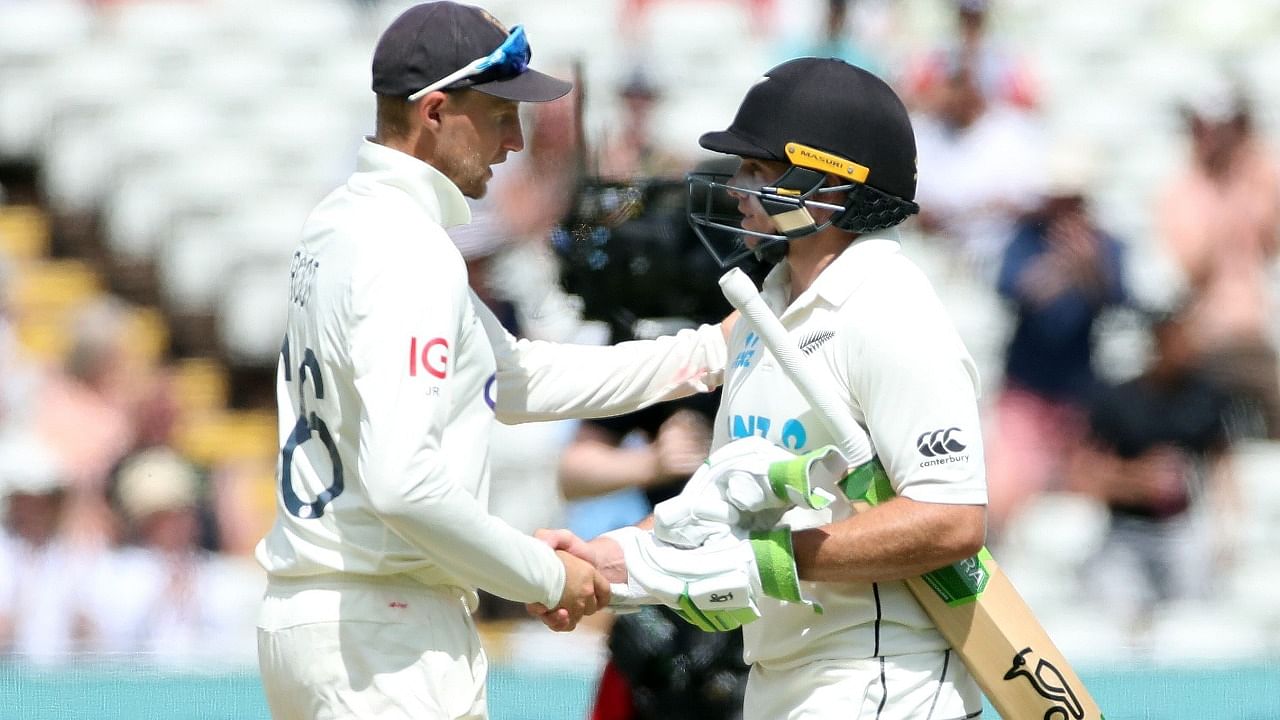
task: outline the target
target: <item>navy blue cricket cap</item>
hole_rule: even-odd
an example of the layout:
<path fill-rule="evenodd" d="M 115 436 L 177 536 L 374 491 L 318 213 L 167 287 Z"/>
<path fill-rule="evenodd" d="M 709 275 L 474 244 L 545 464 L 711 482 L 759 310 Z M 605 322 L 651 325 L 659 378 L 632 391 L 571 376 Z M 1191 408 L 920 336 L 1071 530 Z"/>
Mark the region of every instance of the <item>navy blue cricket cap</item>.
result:
<path fill-rule="evenodd" d="M 495 17 L 479 7 L 442 0 L 412 6 L 392 22 L 379 39 L 372 60 L 372 90 L 377 94 L 404 98 L 444 78 L 472 62 L 493 52 L 507 40 L 509 32 Z M 514 101 L 543 102 L 556 99 L 568 93 L 572 84 L 523 66 L 517 75 L 501 67 L 451 83 L 445 89 L 471 88 L 484 93 Z"/>

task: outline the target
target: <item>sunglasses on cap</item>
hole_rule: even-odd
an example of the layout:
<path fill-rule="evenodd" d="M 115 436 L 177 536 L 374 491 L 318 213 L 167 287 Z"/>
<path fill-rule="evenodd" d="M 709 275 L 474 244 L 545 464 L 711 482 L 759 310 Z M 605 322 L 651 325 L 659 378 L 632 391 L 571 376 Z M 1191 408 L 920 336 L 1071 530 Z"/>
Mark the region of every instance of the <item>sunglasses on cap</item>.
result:
<path fill-rule="evenodd" d="M 511 30 L 506 40 L 496 49 L 486 56 L 476 59 L 459 69 L 408 96 L 408 101 L 415 101 L 431 92 L 445 88 L 456 82 L 486 74 L 494 75 L 493 79 L 505 79 L 519 75 L 527 69 L 531 53 L 525 32 L 522 25 L 516 25 Z"/>

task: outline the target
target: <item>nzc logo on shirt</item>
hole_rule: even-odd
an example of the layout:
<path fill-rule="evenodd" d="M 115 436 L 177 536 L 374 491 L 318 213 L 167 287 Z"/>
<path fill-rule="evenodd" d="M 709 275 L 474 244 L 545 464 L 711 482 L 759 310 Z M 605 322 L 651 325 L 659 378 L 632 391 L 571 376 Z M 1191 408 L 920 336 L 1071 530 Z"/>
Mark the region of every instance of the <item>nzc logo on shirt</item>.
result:
<path fill-rule="evenodd" d="M 737 356 L 733 364 L 734 367 L 744 368 L 749 367 L 755 355 L 760 339 L 754 332 L 749 332 L 744 341 L 744 348 Z"/>
<path fill-rule="evenodd" d="M 439 337 L 432 338 L 421 343 L 417 337 L 411 337 L 409 351 L 409 373 L 410 377 L 416 377 L 420 369 L 434 377 L 440 379 L 445 378 L 447 374 L 448 352 L 449 346 L 446 339 Z"/>

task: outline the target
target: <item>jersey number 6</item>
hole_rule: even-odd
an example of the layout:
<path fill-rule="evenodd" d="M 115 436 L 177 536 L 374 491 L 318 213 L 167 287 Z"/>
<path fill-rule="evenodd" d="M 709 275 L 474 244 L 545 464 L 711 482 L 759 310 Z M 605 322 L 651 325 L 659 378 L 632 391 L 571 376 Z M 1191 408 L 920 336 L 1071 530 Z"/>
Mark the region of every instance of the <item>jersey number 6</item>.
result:
<path fill-rule="evenodd" d="M 307 413 L 303 389 L 310 374 L 316 400 L 324 398 L 324 387 L 317 358 L 311 348 L 305 348 L 302 362 L 298 366 L 299 386 L 298 390 L 299 414 L 295 425 L 281 451 L 281 463 L 280 480 L 283 503 L 290 514 L 302 519 L 318 518 L 322 516 L 327 505 L 344 491 L 343 473 L 338 450 L 324 421 L 313 412 Z M 317 436 L 329 455 L 333 474 L 332 483 L 318 494 L 313 502 L 304 502 L 298 495 L 293 485 L 292 470 L 293 455 L 298 446 L 310 440 Z M 292 363 L 289 343 L 287 337 L 282 347 L 282 360 L 285 382 L 292 382 Z"/>

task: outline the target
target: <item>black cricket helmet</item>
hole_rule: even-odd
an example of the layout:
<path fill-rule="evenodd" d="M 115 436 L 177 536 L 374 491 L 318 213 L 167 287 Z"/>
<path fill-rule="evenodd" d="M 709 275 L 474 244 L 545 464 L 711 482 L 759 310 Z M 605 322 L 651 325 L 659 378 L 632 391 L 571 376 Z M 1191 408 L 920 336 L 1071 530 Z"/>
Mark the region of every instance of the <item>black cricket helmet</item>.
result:
<path fill-rule="evenodd" d="M 897 225 L 920 209 L 913 201 L 916 188 L 916 143 L 907 110 L 895 92 L 882 80 L 866 70 L 837 59 L 798 58 L 772 68 L 748 91 L 728 129 L 703 134 L 698 143 L 708 150 L 746 158 L 786 162 L 789 166 L 779 177 L 767 182 L 751 182 L 737 175 L 694 172 L 687 176 L 687 214 L 694 231 L 722 267 L 732 266 L 750 254 L 773 263 L 785 257 L 788 241 L 816 233 L 832 225 L 849 232 L 864 233 Z M 741 228 L 742 217 L 732 195 L 756 197 L 773 222 L 775 232 L 758 232 Z M 817 223 L 809 211 L 818 208 L 831 212 L 829 218 Z"/>

